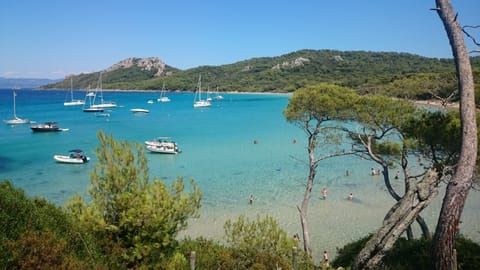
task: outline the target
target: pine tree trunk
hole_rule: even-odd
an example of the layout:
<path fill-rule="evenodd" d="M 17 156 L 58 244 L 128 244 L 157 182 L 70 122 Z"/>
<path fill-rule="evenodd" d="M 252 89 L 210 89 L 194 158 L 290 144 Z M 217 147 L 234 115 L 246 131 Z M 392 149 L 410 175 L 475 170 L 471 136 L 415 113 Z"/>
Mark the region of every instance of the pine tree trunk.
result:
<path fill-rule="evenodd" d="M 437 184 L 438 186 L 438 174 L 434 171 L 428 171 L 421 181 L 417 183 L 414 187 L 408 190 L 401 200 L 396 203 L 389 212 L 381 227 L 373 236 L 357 256 L 351 269 L 377 269 L 381 267 L 382 259 L 388 251 L 392 248 L 394 244 L 416 218 L 423 209 L 428 206 L 438 193 Z"/>
<path fill-rule="evenodd" d="M 454 12 L 449 0 L 436 0 L 437 11 L 443 23 L 451 45 L 456 67 L 458 82 L 458 87 L 460 98 L 460 118 L 462 129 L 462 143 L 460 155 L 455 174 L 447 186 L 447 188 L 437 225 L 434 241 L 434 263 L 436 269 L 447 270 L 452 270 L 455 264 L 456 258 L 454 258 L 455 234 L 455 229 L 459 222 L 462 214 L 465 202 L 472 184 L 474 170 L 477 157 L 477 135 L 475 105 L 473 76 L 468 53 L 464 42 L 462 30 L 457 20 L 457 16 Z"/>
<path fill-rule="evenodd" d="M 308 148 L 309 156 L 309 175 L 304 196 L 301 207 L 298 208 L 300 215 L 300 219 L 302 228 L 304 244 L 304 250 L 308 256 L 312 256 L 311 244 L 310 242 L 308 222 L 308 206 L 311 196 L 313 185 L 314 180 L 316 173 L 316 166 L 317 162 L 315 161 L 315 157 L 314 153 L 315 145 L 314 141 L 317 139 L 314 135 L 309 138 L 309 150 Z"/>

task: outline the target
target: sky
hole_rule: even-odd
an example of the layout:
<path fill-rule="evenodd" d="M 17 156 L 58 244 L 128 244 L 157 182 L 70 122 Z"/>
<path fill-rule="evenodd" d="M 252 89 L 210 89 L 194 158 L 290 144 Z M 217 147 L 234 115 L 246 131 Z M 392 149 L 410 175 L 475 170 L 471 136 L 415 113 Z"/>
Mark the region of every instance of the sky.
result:
<path fill-rule="evenodd" d="M 271 0 L 167 0 L 94 0 L 71 1 L 67 0 L 0 0 L 0 77 L 15 78 L 40 78 L 59 79 L 71 74 L 98 72 L 128 57 L 158 57 L 168 65 L 182 70 L 205 65 L 214 66 L 228 64 L 257 57 L 273 57 L 303 49 L 353 51 L 404 52 L 428 57 L 451 58 L 452 54 L 446 34 L 437 13 L 431 10 L 436 5 L 434 0 Z M 450 0 L 462 25 L 480 25 L 480 0 Z M 475 49 L 471 41 L 468 45 L 470 50 Z M 480 40 L 480 29 L 475 36 Z"/>

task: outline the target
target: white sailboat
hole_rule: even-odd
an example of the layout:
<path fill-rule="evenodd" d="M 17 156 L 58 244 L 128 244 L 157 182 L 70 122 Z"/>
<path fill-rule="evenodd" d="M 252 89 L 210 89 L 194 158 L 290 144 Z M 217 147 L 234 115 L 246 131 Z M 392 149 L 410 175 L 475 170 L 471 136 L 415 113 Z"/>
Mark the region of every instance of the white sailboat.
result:
<path fill-rule="evenodd" d="M 73 96 L 73 87 L 72 78 L 70 78 L 70 85 L 71 83 L 70 92 L 70 101 L 66 101 L 64 102 L 64 106 L 75 106 L 84 105 L 85 103 L 85 101 L 83 100 L 74 99 Z"/>
<path fill-rule="evenodd" d="M 216 94 L 214 98 L 216 100 L 221 100 L 225 98 L 223 96 L 219 94 L 219 90 L 217 85 L 216 92 Z"/>
<path fill-rule="evenodd" d="M 101 109 L 108 108 L 113 108 L 117 107 L 117 104 L 115 102 L 111 101 L 104 101 L 103 97 L 102 80 L 102 73 L 100 73 L 99 82 L 96 90 L 94 99 L 96 99 L 97 95 L 98 95 L 100 99 L 100 103 L 99 104 L 95 104 L 95 102 L 89 107 L 93 108 L 103 108 Z"/>
<path fill-rule="evenodd" d="M 200 107 L 209 107 L 211 106 L 211 102 L 207 100 L 203 100 L 201 96 L 201 74 L 199 77 L 197 88 L 195 94 L 194 102 L 193 107 L 197 108 Z"/>
<path fill-rule="evenodd" d="M 157 100 L 159 102 L 170 102 L 170 101 L 169 97 L 165 96 L 165 82 L 163 82 L 162 90 L 160 96 Z"/>
<path fill-rule="evenodd" d="M 87 90 L 87 94 L 86 94 L 83 108 L 83 112 L 102 112 L 105 110 L 102 108 L 93 107 L 95 100 L 95 96 L 96 96 L 95 92 L 93 92 L 89 90 Z M 88 101 L 88 107 L 86 107 L 87 103 L 87 99 Z"/>
<path fill-rule="evenodd" d="M 16 93 L 14 89 L 13 91 L 13 119 L 5 120 L 3 121 L 7 124 L 26 124 L 30 123 L 30 120 L 28 119 L 24 119 L 17 117 L 16 112 Z"/>

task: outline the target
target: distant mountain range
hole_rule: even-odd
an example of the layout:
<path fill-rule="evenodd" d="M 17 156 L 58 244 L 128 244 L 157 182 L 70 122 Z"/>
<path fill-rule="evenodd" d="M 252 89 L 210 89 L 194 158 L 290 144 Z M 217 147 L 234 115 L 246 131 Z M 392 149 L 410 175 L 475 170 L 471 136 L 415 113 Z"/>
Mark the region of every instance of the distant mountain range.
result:
<path fill-rule="evenodd" d="M 415 75 L 424 74 L 451 74 L 455 72 L 455 67 L 452 59 L 429 58 L 406 53 L 357 51 L 317 50 L 302 50 L 279 56 L 255 58 L 219 66 L 201 66 L 185 70 L 181 70 L 167 65 L 157 57 L 143 58 L 129 58 L 121 61 L 101 71 L 85 74 L 73 75 L 58 82 L 47 82 L 42 85 L 40 89 L 70 89 L 70 78 L 73 82 L 73 87 L 77 89 L 96 88 L 101 84 L 103 89 L 148 90 L 160 90 L 165 83 L 167 90 L 190 91 L 195 89 L 200 74 L 204 90 L 237 91 L 264 92 L 291 92 L 303 86 L 324 82 L 333 83 L 353 88 L 361 91 L 367 89 L 375 89 L 382 85 L 389 84 L 396 80 L 408 79 Z M 472 57 L 472 66 L 480 69 L 480 57 Z M 102 82 L 98 82 L 101 74 Z"/>
<path fill-rule="evenodd" d="M 52 80 L 50 79 L 45 79 L 23 78 L 8 78 L 0 77 L 0 88 L 8 88 L 6 89 L 13 88 L 37 88 L 43 85 L 49 84 L 56 83 L 63 80 L 63 79 Z"/>

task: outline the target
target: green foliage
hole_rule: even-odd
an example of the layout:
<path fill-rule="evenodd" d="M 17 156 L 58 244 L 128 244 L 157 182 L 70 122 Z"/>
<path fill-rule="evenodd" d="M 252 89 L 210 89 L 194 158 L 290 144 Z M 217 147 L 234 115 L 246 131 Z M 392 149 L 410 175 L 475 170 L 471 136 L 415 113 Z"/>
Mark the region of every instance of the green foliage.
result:
<path fill-rule="evenodd" d="M 85 247 L 84 243 L 79 237 L 78 228 L 62 210 L 44 199 L 34 198 L 28 198 L 25 194 L 23 190 L 14 188 L 11 182 L 5 181 L 0 183 L 0 269 L 13 269 L 18 268 L 25 269 L 30 261 L 43 260 L 37 256 L 43 257 L 43 253 L 47 254 L 51 253 L 56 259 L 52 259 L 51 263 L 59 262 L 61 264 L 69 262 L 77 262 L 77 258 L 88 258 L 89 252 Z M 47 266 L 51 264 L 45 262 Z"/>
<path fill-rule="evenodd" d="M 9 269 L 86 269 L 91 267 L 87 263 L 77 258 L 68 250 L 68 246 L 66 240 L 58 237 L 56 234 L 47 230 L 43 231 L 30 231 L 30 230 L 21 234 L 18 240 L 14 241 L 10 240 L 6 241 L 6 245 L 9 249 L 11 253 L 11 261 L 9 265 Z"/>
<path fill-rule="evenodd" d="M 424 111 L 416 117 L 410 119 L 402 127 L 403 132 L 412 138 L 417 140 L 420 150 L 429 154 L 440 172 L 442 171 L 441 167 L 445 165 L 452 165 L 456 163 L 460 154 L 461 138 L 461 133 L 459 116 L 458 111 L 450 111 L 446 112 L 440 111 Z"/>
<path fill-rule="evenodd" d="M 356 257 L 360 252 L 368 241 L 372 236 L 373 235 L 369 235 L 365 237 L 353 242 L 347 244 L 337 250 L 337 255 L 333 261 L 332 261 L 331 265 L 335 267 L 340 267 L 340 266 L 344 267 L 352 265 Z"/>
<path fill-rule="evenodd" d="M 414 74 L 396 79 L 384 85 L 380 86 L 378 93 L 394 97 L 409 99 L 420 99 L 422 100 L 434 98 L 434 95 L 439 97 L 446 98 L 457 89 L 457 79 L 454 71 L 446 73 L 422 73 Z M 451 101 L 455 101 L 459 97 L 456 97 Z"/>
<path fill-rule="evenodd" d="M 179 247 L 180 251 L 186 258 L 190 258 L 191 252 L 194 251 L 196 259 L 195 262 L 197 269 L 235 269 L 234 266 L 241 263 L 236 261 L 239 259 L 235 257 L 234 250 L 221 244 L 217 241 L 211 240 L 201 237 L 194 240 L 189 238 L 182 240 Z"/>
<path fill-rule="evenodd" d="M 258 216 L 256 220 L 250 220 L 242 215 L 233 223 L 230 219 L 224 224 L 225 234 L 225 241 L 233 250 L 233 257 L 237 258 L 234 269 L 268 269 L 274 266 L 284 269 L 288 269 L 292 267 L 292 249 L 297 243 L 291 238 L 287 236 L 286 232 L 278 226 L 278 222 L 271 217 L 260 218 Z M 307 267 L 308 265 L 312 266 L 310 261 L 305 259 L 304 253 L 300 252 L 299 258 L 300 264 Z"/>
<path fill-rule="evenodd" d="M 292 96 L 286 109 L 283 113 L 288 122 L 298 122 L 304 128 L 305 124 L 311 121 L 316 122 L 322 122 L 332 120 L 338 121 L 351 119 L 353 114 L 352 105 L 358 97 L 351 89 L 331 84 L 321 84 L 313 86 L 305 87 L 297 90 Z"/>
<path fill-rule="evenodd" d="M 401 97 L 431 97 L 430 90 L 444 97 L 444 91 L 453 90 L 451 76 L 455 71 L 453 60 L 429 58 L 403 53 L 352 51 L 320 50 L 301 50 L 276 57 L 266 57 L 254 58 L 230 64 L 218 66 L 201 66 L 185 70 L 181 70 L 167 66 L 162 75 L 158 77 L 153 77 L 154 71 L 143 71 L 133 67 L 123 70 L 104 72 L 104 89 L 133 89 L 160 90 L 164 81 L 168 89 L 185 91 L 194 89 L 199 75 L 201 74 L 205 87 L 215 88 L 219 86 L 220 91 L 284 92 L 292 92 L 300 88 L 321 83 L 336 84 L 356 89 L 359 93 L 385 93 L 389 95 Z M 98 72 L 89 74 L 81 74 L 73 77 L 73 82 L 76 87 L 83 88 L 96 85 L 99 76 Z M 68 78 L 60 83 L 45 86 L 46 89 L 53 88 L 69 89 L 70 85 Z M 478 67 L 480 57 L 474 57 L 471 64 Z"/>
<path fill-rule="evenodd" d="M 193 180 L 190 181 L 192 189 L 187 194 L 182 178 L 178 178 L 168 189 L 164 182 L 156 179 L 149 183 L 147 162 L 141 146 L 137 144 L 133 146 L 136 152 L 132 151 L 132 146 L 126 141 L 117 141 L 111 136 L 107 136 L 100 130 L 98 136 L 100 144 L 96 152 L 98 160 L 91 175 L 91 185 L 89 191 L 92 200 L 87 203 L 80 196 L 75 196 L 67 205 L 68 212 L 84 227 L 94 234 L 105 254 L 111 254 L 112 266 L 137 267 L 141 265 L 154 265 L 173 254 L 177 243 L 175 239 L 179 231 L 186 227 L 188 218 L 197 217 L 202 194 L 195 184 Z"/>
<path fill-rule="evenodd" d="M 407 240 L 401 237 L 395 244 L 393 249 L 387 255 L 383 260 L 385 269 L 394 270 L 424 269 L 426 270 L 433 269 L 432 256 L 432 239 L 426 239 L 424 238 L 412 240 Z M 460 269 L 477 269 L 480 264 L 480 245 L 466 238 L 460 237 L 456 239 L 457 262 Z M 357 241 L 348 244 L 338 250 L 338 254 L 332 264 L 335 267 L 352 265 L 355 258 L 371 236 L 368 236 Z"/>

